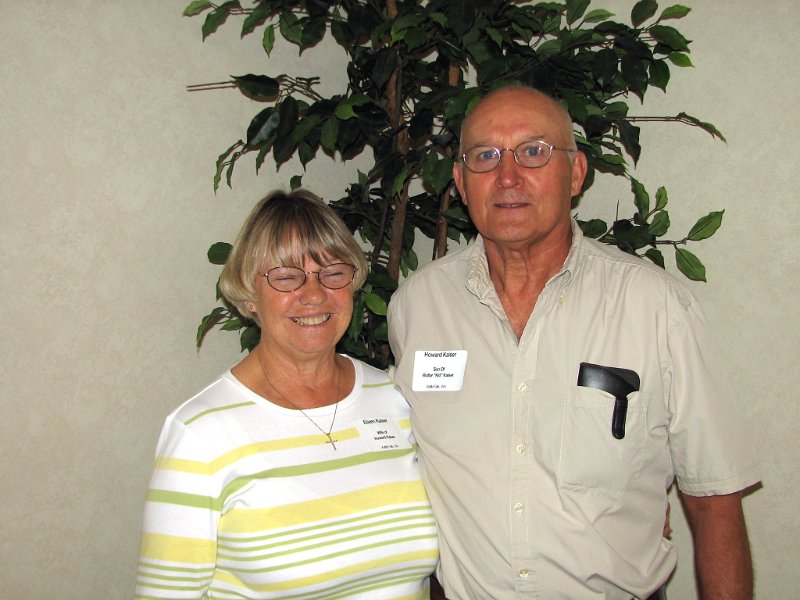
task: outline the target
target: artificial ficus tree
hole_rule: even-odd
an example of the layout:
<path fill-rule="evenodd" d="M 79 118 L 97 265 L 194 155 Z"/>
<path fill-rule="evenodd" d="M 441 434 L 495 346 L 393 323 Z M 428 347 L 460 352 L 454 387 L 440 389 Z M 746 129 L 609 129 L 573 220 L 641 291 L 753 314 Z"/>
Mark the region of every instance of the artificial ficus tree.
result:
<path fill-rule="evenodd" d="M 250 120 L 245 136 L 233 143 L 217 160 L 214 185 L 231 184 L 234 169 L 246 155 L 253 155 L 256 170 L 270 159 L 278 169 L 294 156 L 306 170 L 320 152 L 347 161 L 369 151 L 373 165 L 329 202 L 368 249 L 370 270 L 366 285 L 356 296 L 353 322 L 342 343 L 342 350 L 381 367 L 391 360 L 386 337 L 385 307 L 400 278 L 417 268 L 416 235 L 433 239 L 433 259 L 445 254 L 449 240 L 464 241 L 476 234 L 452 181 L 452 168 L 458 157 L 458 135 L 463 117 L 487 90 L 511 82 L 533 86 L 561 100 L 572 116 L 579 147 L 588 156 L 589 170 L 583 190 L 591 186 L 598 173 L 629 178 L 634 207 L 630 217 L 619 216 L 610 225 L 598 219 L 579 223 L 586 234 L 665 266 L 662 247 L 674 247 L 677 268 L 690 279 L 705 280 L 705 266 L 686 246 L 713 235 L 721 223 L 722 211 L 701 217 L 687 235 L 670 240 L 667 190 L 660 188 L 653 197 L 628 171 L 641 155 L 640 123 L 657 120 L 691 125 L 723 139 L 714 126 L 682 112 L 672 116 L 632 116 L 629 105 L 641 102 L 650 87 L 666 91 L 672 67 L 690 67 L 689 42 L 671 23 L 691 12 L 685 5 L 672 5 L 661 10 L 655 0 L 636 1 L 625 24 L 607 10 L 590 7 L 591 0 L 567 0 L 563 2 L 520 2 L 505 0 L 257 0 L 253 2 L 195 0 L 183 11 L 187 16 L 203 15 L 203 39 L 231 20 L 239 19 L 242 36 L 260 34 L 267 64 L 278 38 L 297 46 L 301 55 L 330 36 L 348 59 L 340 72 L 330 73 L 342 91 L 326 97 L 317 91 L 320 80 L 309 57 L 307 74 L 244 74 L 220 83 L 189 86 L 193 89 L 234 88 L 266 105 Z M 241 331 L 242 348 L 251 348 L 258 342 L 258 328 L 222 301 L 199 325 L 197 343 L 213 327 Z M 209 249 L 209 260 L 222 265 L 231 246 L 221 242 Z M 303 174 L 297 174 L 290 185 L 300 187 Z"/>

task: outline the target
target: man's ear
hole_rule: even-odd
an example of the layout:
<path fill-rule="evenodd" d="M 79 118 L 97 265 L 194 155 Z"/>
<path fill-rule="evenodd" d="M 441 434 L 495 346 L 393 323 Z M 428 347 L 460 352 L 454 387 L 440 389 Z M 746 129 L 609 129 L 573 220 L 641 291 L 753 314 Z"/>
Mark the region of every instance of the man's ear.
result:
<path fill-rule="evenodd" d="M 464 166 L 462 161 L 456 161 L 453 166 L 453 176 L 454 182 L 459 193 L 463 204 L 467 206 L 468 201 L 465 193 L 463 179 L 463 172 Z"/>
<path fill-rule="evenodd" d="M 575 154 L 572 164 L 571 179 L 571 191 L 572 197 L 578 196 L 581 192 L 584 180 L 586 176 L 588 167 L 587 159 L 584 153 L 578 150 Z"/>

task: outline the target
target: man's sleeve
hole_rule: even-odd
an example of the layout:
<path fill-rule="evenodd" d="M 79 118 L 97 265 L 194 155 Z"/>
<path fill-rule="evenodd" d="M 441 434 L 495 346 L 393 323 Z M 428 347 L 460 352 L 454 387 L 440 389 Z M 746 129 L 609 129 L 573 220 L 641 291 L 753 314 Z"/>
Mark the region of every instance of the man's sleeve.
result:
<path fill-rule="evenodd" d="M 758 482 L 755 455 L 732 389 L 722 367 L 719 353 L 709 334 L 707 323 L 700 307 L 694 298 L 676 298 L 671 308 L 668 328 L 668 349 L 671 360 L 665 374 L 671 416 L 669 429 L 671 454 L 679 488 L 683 493 L 696 496 L 721 495 L 734 493 Z"/>

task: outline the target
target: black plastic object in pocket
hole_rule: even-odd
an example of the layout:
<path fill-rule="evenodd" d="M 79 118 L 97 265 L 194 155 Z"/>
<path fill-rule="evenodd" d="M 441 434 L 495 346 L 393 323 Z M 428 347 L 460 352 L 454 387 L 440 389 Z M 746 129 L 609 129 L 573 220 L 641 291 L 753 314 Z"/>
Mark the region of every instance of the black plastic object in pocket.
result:
<path fill-rule="evenodd" d="M 640 382 L 638 374 L 632 370 L 581 362 L 579 371 L 577 385 L 601 390 L 614 396 L 615 402 L 611 423 L 611 432 L 613 437 L 617 439 L 623 439 L 625 435 L 625 424 L 627 415 L 628 395 L 639 390 Z"/>

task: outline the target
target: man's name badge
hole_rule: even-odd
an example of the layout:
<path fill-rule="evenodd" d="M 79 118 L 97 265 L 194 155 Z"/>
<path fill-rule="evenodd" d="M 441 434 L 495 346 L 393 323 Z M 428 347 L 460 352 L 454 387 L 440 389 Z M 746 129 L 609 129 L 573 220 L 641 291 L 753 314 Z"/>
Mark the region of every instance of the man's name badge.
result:
<path fill-rule="evenodd" d="M 434 350 L 430 351 L 415 351 L 412 385 L 412 391 L 459 391 L 462 387 L 468 352 L 464 350 L 447 351 L 443 350 Z"/>

